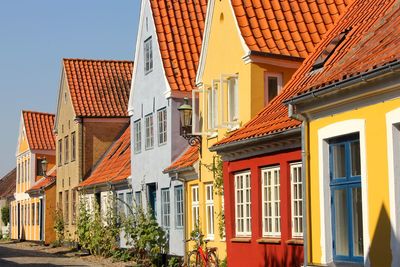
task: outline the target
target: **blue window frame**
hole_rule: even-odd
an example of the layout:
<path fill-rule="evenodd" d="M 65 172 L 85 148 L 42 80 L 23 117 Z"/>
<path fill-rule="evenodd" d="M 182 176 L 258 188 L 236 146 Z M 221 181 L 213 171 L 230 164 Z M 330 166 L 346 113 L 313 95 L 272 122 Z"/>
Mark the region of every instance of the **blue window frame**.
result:
<path fill-rule="evenodd" d="M 352 134 L 329 140 L 330 185 L 331 193 L 331 207 L 332 217 L 333 255 L 335 261 L 354 262 L 363 262 L 363 233 L 362 212 L 361 179 L 360 149 L 359 134 Z"/>

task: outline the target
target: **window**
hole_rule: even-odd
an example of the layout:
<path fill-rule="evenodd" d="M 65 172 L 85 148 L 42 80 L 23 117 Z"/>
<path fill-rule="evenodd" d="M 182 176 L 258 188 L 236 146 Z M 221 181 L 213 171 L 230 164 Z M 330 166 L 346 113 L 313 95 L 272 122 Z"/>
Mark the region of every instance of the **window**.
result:
<path fill-rule="evenodd" d="M 303 213 L 302 206 L 303 201 L 302 177 L 302 167 L 301 163 L 294 163 L 290 165 L 291 189 L 291 204 L 292 226 L 292 237 L 299 238 L 303 238 L 303 221 L 302 217 Z"/>
<path fill-rule="evenodd" d="M 134 122 L 134 152 L 136 153 L 140 153 L 141 151 L 141 121 L 140 119 Z"/>
<path fill-rule="evenodd" d="M 208 123 L 208 130 L 212 130 L 216 128 L 217 128 L 218 120 L 218 81 L 213 81 L 213 87 L 207 90 L 208 94 L 207 106 L 208 108 L 208 117 L 207 115 Z"/>
<path fill-rule="evenodd" d="M 42 176 L 44 175 L 41 162 L 42 162 L 43 159 L 38 158 L 37 160 L 36 158 L 36 176 Z"/>
<path fill-rule="evenodd" d="M 161 145 L 166 143 L 167 141 L 167 115 L 166 108 L 162 108 L 164 109 L 159 110 L 157 114 L 158 120 L 158 144 Z"/>
<path fill-rule="evenodd" d="M 169 228 L 170 226 L 170 195 L 169 188 L 167 188 L 161 190 L 161 196 L 162 204 L 161 202 L 162 208 L 162 212 L 161 210 L 162 216 L 162 226 L 166 228 Z"/>
<path fill-rule="evenodd" d="M 237 77 L 230 77 L 228 80 L 228 116 L 229 122 L 234 122 L 238 121 L 238 81 Z"/>
<path fill-rule="evenodd" d="M 65 192 L 64 210 L 64 214 L 65 218 L 64 217 L 65 224 L 69 224 L 69 192 L 67 189 Z"/>
<path fill-rule="evenodd" d="M 251 193 L 250 176 L 250 172 L 239 173 L 234 175 L 235 189 L 235 216 L 236 232 L 236 236 L 251 236 Z"/>
<path fill-rule="evenodd" d="M 27 210 L 26 208 L 26 225 L 30 225 L 30 206 L 28 202 L 26 205 Z"/>
<path fill-rule="evenodd" d="M 153 116 L 154 115 L 150 114 L 145 117 L 145 131 L 146 129 L 145 135 L 146 133 L 145 140 L 145 147 L 146 149 L 150 149 L 153 148 L 154 144 L 154 140 L 153 123 Z"/>
<path fill-rule="evenodd" d="M 214 199 L 213 184 L 208 184 L 205 186 L 206 190 L 206 210 L 207 234 L 207 238 L 212 239 L 214 239 Z"/>
<path fill-rule="evenodd" d="M 127 192 L 126 195 L 126 205 L 127 203 L 128 207 L 126 207 L 126 215 L 130 215 L 131 214 L 131 210 L 133 205 L 133 201 L 132 192 Z"/>
<path fill-rule="evenodd" d="M 361 185 L 361 171 L 359 134 L 353 134 L 329 140 L 329 153 L 330 175 L 331 203 L 333 235 L 333 255 L 335 260 L 340 260 L 358 262 L 363 262 L 363 233 L 362 210 Z"/>
<path fill-rule="evenodd" d="M 150 37 L 144 41 L 144 68 L 145 74 L 147 74 L 152 71 L 153 67 L 153 63 L 152 44 L 152 38 Z"/>
<path fill-rule="evenodd" d="M 69 155 L 69 138 L 67 135 L 64 139 L 64 147 L 65 151 L 64 162 L 66 164 L 68 163 Z"/>
<path fill-rule="evenodd" d="M 177 228 L 179 228 L 183 227 L 184 206 L 183 201 L 183 187 L 181 186 L 175 186 L 175 202 L 176 214 L 176 218 L 175 223 Z"/>
<path fill-rule="evenodd" d="M 266 106 L 269 102 L 270 102 L 278 95 L 282 88 L 282 74 L 280 73 L 271 73 L 267 72 L 266 74 L 265 72 L 264 85 L 264 102 Z"/>
<path fill-rule="evenodd" d="M 63 197 L 62 194 L 63 196 L 62 192 L 59 192 L 58 204 L 58 208 L 62 210 L 63 208 L 63 204 L 62 206 L 63 201 Z"/>
<path fill-rule="evenodd" d="M 31 203 L 31 225 L 34 225 L 35 221 L 35 204 L 33 203 Z"/>
<path fill-rule="evenodd" d="M 62 139 L 58 140 L 58 165 L 61 166 L 62 166 Z"/>
<path fill-rule="evenodd" d="M 117 213 L 120 217 L 121 216 L 124 214 L 125 214 L 124 209 L 124 203 L 121 201 L 124 201 L 124 194 L 122 193 L 118 193 L 117 197 L 118 199 L 116 200 L 117 206 Z"/>
<path fill-rule="evenodd" d="M 71 162 L 75 161 L 76 159 L 76 134 L 74 131 L 71 135 Z"/>
<path fill-rule="evenodd" d="M 72 190 L 72 201 L 71 199 L 72 203 L 72 224 L 75 225 L 76 221 L 76 208 L 77 210 L 76 203 L 76 198 L 77 198 L 76 194 L 76 190 Z"/>
<path fill-rule="evenodd" d="M 199 187 L 196 185 L 191 187 L 192 206 L 192 230 L 195 230 L 199 225 Z"/>
<path fill-rule="evenodd" d="M 262 170 L 262 188 L 263 222 L 263 236 L 280 237 L 281 233 L 280 232 L 280 167 L 270 167 Z"/>
<path fill-rule="evenodd" d="M 141 191 L 136 191 L 135 194 L 135 200 L 136 208 L 142 207 L 142 204 Z"/>
<path fill-rule="evenodd" d="M 40 211 L 40 206 L 39 202 L 37 203 L 36 204 L 36 215 L 37 213 L 36 220 L 36 225 L 39 225 Z"/>

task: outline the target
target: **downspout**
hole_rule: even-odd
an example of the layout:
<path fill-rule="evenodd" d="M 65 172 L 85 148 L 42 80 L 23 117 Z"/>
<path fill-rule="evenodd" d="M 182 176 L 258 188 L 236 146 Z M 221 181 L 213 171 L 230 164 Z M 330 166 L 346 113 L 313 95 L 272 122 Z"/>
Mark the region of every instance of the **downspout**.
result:
<path fill-rule="evenodd" d="M 303 246 L 304 262 L 303 266 L 308 266 L 308 241 L 307 234 L 308 236 L 307 225 L 307 176 L 307 158 L 308 146 L 306 149 L 306 145 L 308 145 L 308 118 L 300 114 L 295 114 L 294 111 L 293 104 L 288 104 L 288 117 L 302 122 L 301 127 L 301 144 L 302 166 L 302 180 L 303 184 L 302 191 L 303 200 L 302 204 L 303 218 L 302 226 L 303 224 Z"/>

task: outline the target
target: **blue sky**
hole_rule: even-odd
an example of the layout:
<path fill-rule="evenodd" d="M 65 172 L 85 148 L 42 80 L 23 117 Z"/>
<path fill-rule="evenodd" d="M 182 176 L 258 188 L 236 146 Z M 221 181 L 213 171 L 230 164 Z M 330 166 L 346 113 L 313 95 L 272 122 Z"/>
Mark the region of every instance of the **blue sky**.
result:
<path fill-rule="evenodd" d="M 55 113 L 62 58 L 121 59 L 133 60 L 140 7 L 140 0 L 35 0 L 9 0 L 0 2 L 0 123 L 1 127 L 0 150 L 0 178 L 15 166 L 15 156 L 20 115 L 21 110 L 34 110 Z"/>

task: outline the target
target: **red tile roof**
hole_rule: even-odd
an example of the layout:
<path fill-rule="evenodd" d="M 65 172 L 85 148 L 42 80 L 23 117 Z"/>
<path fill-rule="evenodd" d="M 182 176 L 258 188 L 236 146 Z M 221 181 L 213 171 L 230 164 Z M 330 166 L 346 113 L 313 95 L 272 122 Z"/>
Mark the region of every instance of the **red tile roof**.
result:
<path fill-rule="evenodd" d="M 195 78 L 199 60 L 203 35 L 207 4 L 207 0 L 185 1 L 157 0 L 150 0 L 151 4 L 161 55 L 166 76 L 170 86 L 171 90 L 178 91 L 191 91 L 195 85 Z"/>
<path fill-rule="evenodd" d="M 353 0 L 332 0 L 326 1 L 320 0 L 316 1 L 296 0 L 231 0 L 241 33 L 249 49 L 253 51 L 305 58 L 309 53 L 313 52 L 315 46 L 321 41 L 321 37 L 333 26 L 335 21 L 346 11 L 346 6 L 350 4 Z"/>
<path fill-rule="evenodd" d="M 199 152 L 198 147 L 194 146 L 190 146 L 168 167 L 162 172 L 166 173 L 171 172 L 175 172 L 191 166 L 197 162 L 199 158 Z"/>
<path fill-rule="evenodd" d="M 260 137 L 298 127 L 300 122 L 289 118 L 287 107 L 281 102 L 303 92 L 317 88 L 332 82 L 339 81 L 388 63 L 400 58 L 400 30 L 399 26 L 400 20 L 399 0 L 356 0 L 349 8 L 345 15 L 327 35 L 325 39 L 316 47 L 316 51 L 308 57 L 279 95 L 250 121 L 240 129 L 214 145 L 215 147 L 247 139 Z M 313 71 L 313 65 L 332 40 L 344 31 L 350 29 L 345 38 L 329 58 L 322 69 Z"/>
<path fill-rule="evenodd" d="M 16 168 L 13 169 L 13 170 L 8 173 L 0 179 L 0 198 L 7 198 L 13 196 L 16 190 Z"/>
<path fill-rule="evenodd" d="M 22 111 L 25 129 L 28 142 L 29 146 L 31 150 L 55 150 L 55 137 L 53 131 L 55 115 L 46 113 L 30 111 Z"/>
<path fill-rule="evenodd" d="M 56 172 L 56 168 L 55 168 L 45 177 L 43 177 L 34 184 L 27 192 L 31 192 L 39 190 L 43 188 L 47 188 L 48 187 L 56 182 L 56 178 L 57 174 Z"/>
<path fill-rule="evenodd" d="M 89 177 L 85 180 L 79 184 L 79 187 L 84 187 L 107 183 L 115 183 L 123 180 L 128 178 L 131 174 L 131 151 L 130 130 L 129 126 L 122 135 L 110 148 L 106 153 Z"/>
<path fill-rule="evenodd" d="M 131 84 L 133 65 L 133 61 L 99 60 L 77 59 L 64 59 L 63 63 L 75 113 L 77 117 L 128 117 L 127 110 Z"/>

